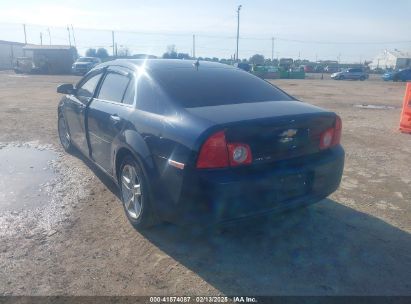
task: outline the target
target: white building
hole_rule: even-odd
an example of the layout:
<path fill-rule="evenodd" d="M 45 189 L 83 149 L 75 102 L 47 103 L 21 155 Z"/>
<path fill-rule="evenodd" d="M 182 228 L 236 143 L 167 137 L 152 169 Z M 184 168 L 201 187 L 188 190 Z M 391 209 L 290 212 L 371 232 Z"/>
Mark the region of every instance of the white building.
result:
<path fill-rule="evenodd" d="M 0 40 L 0 70 L 3 70 L 12 69 L 16 58 L 18 57 L 22 57 L 23 55 L 23 48 L 24 44 L 23 43 L 15 42 Z"/>
<path fill-rule="evenodd" d="M 382 52 L 374 58 L 372 62 L 369 66 L 371 69 L 375 69 L 379 68 L 384 69 L 395 69 L 395 70 L 408 67 L 411 67 L 411 51 L 402 51 L 395 49 L 393 50 L 386 50 Z"/>

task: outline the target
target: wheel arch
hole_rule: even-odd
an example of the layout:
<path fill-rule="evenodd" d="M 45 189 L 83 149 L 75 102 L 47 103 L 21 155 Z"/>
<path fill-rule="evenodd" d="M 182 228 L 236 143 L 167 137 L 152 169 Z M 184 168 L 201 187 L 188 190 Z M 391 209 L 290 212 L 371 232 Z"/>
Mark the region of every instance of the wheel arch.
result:
<path fill-rule="evenodd" d="M 132 156 L 138 163 L 143 171 L 146 177 L 151 179 L 155 171 L 154 162 L 150 151 L 146 143 L 140 134 L 135 131 L 130 130 L 126 130 L 121 136 L 122 140 L 117 140 L 113 154 L 114 154 L 112 167 L 113 169 L 113 175 L 118 183 L 119 171 L 120 167 L 123 159 L 128 155 Z"/>

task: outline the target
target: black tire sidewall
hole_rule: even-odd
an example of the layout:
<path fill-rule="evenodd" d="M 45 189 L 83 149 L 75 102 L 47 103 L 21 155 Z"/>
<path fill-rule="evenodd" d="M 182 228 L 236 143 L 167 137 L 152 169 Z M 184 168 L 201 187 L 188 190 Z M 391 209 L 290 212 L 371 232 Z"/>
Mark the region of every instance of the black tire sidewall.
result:
<path fill-rule="evenodd" d="M 60 129 L 60 120 L 63 120 L 66 127 L 66 131 L 69 133 L 67 126 L 67 123 L 63 115 L 63 114 L 60 113 L 58 117 L 57 128 L 58 126 L 58 134 L 60 142 L 61 145 L 66 152 L 72 152 L 73 150 L 73 145 L 71 141 L 71 136 L 69 136 L 69 143 L 67 147 L 65 146 L 64 145 L 61 138 Z"/>

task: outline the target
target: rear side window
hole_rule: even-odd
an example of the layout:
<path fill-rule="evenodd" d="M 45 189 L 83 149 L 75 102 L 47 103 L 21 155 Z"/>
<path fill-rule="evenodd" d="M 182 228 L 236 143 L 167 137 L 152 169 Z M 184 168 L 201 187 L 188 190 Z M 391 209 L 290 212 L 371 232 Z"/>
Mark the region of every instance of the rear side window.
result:
<path fill-rule="evenodd" d="M 137 83 L 137 108 L 141 110 L 153 113 L 160 114 L 164 114 L 164 109 L 161 107 L 162 101 L 165 97 L 161 90 L 158 86 L 152 79 L 144 77 L 139 77 Z"/>
<path fill-rule="evenodd" d="M 124 75 L 112 72 L 109 72 L 105 77 L 99 92 L 98 98 L 104 100 L 112 101 L 121 103 L 127 87 L 130 80 L 130 78 Z"/>
<path fill-rule="evenodd" d="M 292 98 L 274 86 L 261 79 L 241 70 L 230 68 L 201 68 L 201 62 L 198 70 L 194 68 L 184 68 L 164 69 L 157 71 L 153 71 L 155 75 L 168 97 L 176 103 L 185 108 L 211 106 L 232 104 L 262 102 L 265 101 L 292 100 Z"/>
<path fill-rule="evenodd" d="M 77 96 L 81 97 L 90 98 L 93 96 L 94 92 L 99 81 L 102 75 L 102 73 L 101 73 L 91 77 L 87 80 L 81 85 L 77 88 Z"/>
<path fill-rule="evenodd" d="M 135 83 L 133 78 L 129 83 L 124 96 L 123 101 L 124 104 L 128 104 L 130 105 L 134 104 L 135 90 Z"/>

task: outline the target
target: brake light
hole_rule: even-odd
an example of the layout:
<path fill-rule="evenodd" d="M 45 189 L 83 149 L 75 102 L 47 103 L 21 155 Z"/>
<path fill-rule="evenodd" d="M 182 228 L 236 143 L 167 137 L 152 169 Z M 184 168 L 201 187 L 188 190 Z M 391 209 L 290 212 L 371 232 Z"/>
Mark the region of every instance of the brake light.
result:
<path fill-rule="evenodd" d="M 223 130 L 214 134 L 206 140 L 201 149 L 198 159 L 197 164 L 197 168 L 218 168 L 227 167 L 229 163 L 228 159 L 227 142 L 226 144 L 225 134 Z"/>
<path fill-rule="evenodd" d="M 248 164 L 252 163 L 252 154 L 249 145 L 242 143 L 227 143 L 224 131 L 219 131 L 208 138 L 205 142 L 201 148 L 197 162 L 197 168 L 203 169 L 208 168 L 222 168 L 230 166 L 236 166 Z"/>
<path fill-rule="evenodd" d="M 335 123 L 334 128 L 332 128 L 328 129 L 321 134 L 320 139 L 320 146 L 319 146 L 321 150 L 326 149 L 339 144 L 340 142 L 341 137 L 342 125 L 341 118 L 338 116 L 336 116 L 336 120 Z"/>

